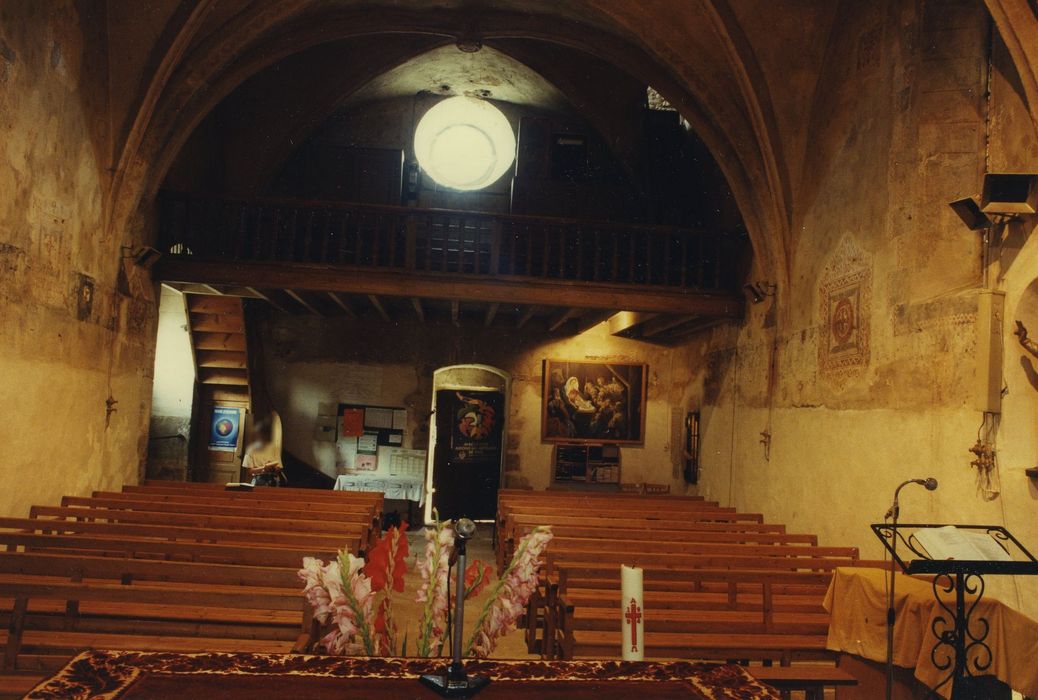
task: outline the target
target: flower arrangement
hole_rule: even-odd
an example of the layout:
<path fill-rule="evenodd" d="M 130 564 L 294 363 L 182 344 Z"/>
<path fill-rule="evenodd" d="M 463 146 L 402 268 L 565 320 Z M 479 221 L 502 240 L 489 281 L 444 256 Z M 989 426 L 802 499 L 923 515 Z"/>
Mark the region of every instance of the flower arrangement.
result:
<path fill-rule="evenodd" d="M 393 593 L 404 593 L 409 552 L 405 524 L 402 529 L 393 527 L 381 536 L 364 561 L 345 551 L 339 553 L 336 560 L 327 564 L 313 557 L 306 557 L 298 574 L 304 585 L 303 593 L 324 633 L 318 643 L 330 655 L 407 656 L 407 634 L 400 638 L 400 628 L 393 614 Z M 499 638 L 514 628 L 537 584 L 541 558 L 552 536 L 549 528 L 538 527 L 520 541 L 512 560 L 500 578 L 494 582 L 491 567 L 476 559 L 465 569 L 463 597 L 468 601 L 490 587 L 491 593 L 481 611 L 465 650 L 467 656 L 486 657 L 493 651 Z M 425 530 L 425 548 L 416 565 L 421 582 L 415 596 L 421 610 L 415 638 L 416 655 L 424 657 L 441 656 L 447 643 L 446 632 L 450 592 L 449 572 L 455 534 L 448 522 L 438 522 Z"/>
<path fill-rule="evenodd" d="M 516 622 L 525 609 L 529 599 L 538 586 L 538 572 L 542 563 L 541 558 L 552 537 L 550 528 L 541 526 L 534 529 L 521 539 L 514 555 L 502 575 L 495 584 L 492 594 L 485 604 L 464 652 L 466 656 L 488 657 L 493 651 L 499 638 L 516 627 Z"/>

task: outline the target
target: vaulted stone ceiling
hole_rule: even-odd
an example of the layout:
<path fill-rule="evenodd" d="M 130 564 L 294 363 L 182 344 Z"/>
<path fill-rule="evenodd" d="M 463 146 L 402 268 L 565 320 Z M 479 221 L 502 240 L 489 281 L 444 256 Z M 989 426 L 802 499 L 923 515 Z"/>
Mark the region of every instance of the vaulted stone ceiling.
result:
<path fill-rule="evenodd" d="M 396 98 L 423 93 L 442 95 L 470 95 L 535 107 L 551 111 L 563 111 L 569 109 L 565 96 L 539 73 L 522 63 L 491 47 L 486 47 L 474 52 L 461 51 L 455 46 L 447 45 L 432 50 L 409 60 L 377 77 L 348 97 L 351 102 Z"/>
<path fill-rule="evenodd" d="M 113 139 L 116 163 L 107 225 L 122 230 L 147 207 L 174 159 L 197 125 L 232 91 L 252 76 L 294 54 L 334 41 L 371 36 L 380 44 L 400 35 L 435 46 L 474 39 L 485 42 L 527 39 L 567 47 L 616 66 L 659 89 L 685 116 L 721 165 L 747 222 L 760 272 L 781 285 L 789 279 L 793 241 L 800 226 L 799 188 L 808 157 L 815 157 L 806 125 L 813 120 L 824 123 L 826 100 L 839 99 L 838 91 L 819 86 L 820 75 L 834 57 L 846 62 L 851 46 L 829 51 L 835 18 L 853 22 L 873 4 L 846 0 L 812 0 L 779 6 L 766 0 L 575 0 L 563 3 L 546 0 L 416 0 L 406 3 L 370 3 L 359 0 L 172 0 L 143 9 L 136 3 L 111 2 L 109 15 L 110 63 L 118 68 L 109 91 L 123 131 Z M 1038 45 L 1038 19 L 1028 0 L 984 0 L 1011 53 L 1031 117 L 1038 117 L 1038 59 L 1031 47 Z"/>
<path fill-rule="evenodd" d="M 205 135 L 220 149 L 185 149 L 188 158 L 197 158 L 201 151 L 212 161 L 206 165 L 195 164 L 193 172 L 220 173 L 220 181 L 209 185 L 234 196 L 252 197 L 262 194 L 294 151 L 336 111 L 371 102 L 428 93 L 442 95 L 474 94 L 547 112 L 579 117 L 597 130 L 623 163 L 633 161 L 638 142 L 631 137 L 640 130 L 645 84 L 604 61 L 566 47 L 525 39 L 498 40 L 470 54 L 436 36 L 402 34 L 386 36 L 365 36 L 320 44 L 289 56 L 251 76 L 224 99 L 207 120 L 218 135 Z M 196 175 L 183 176 L 183 164 L 174 167 L 174 173 L 196 181 Z"/>

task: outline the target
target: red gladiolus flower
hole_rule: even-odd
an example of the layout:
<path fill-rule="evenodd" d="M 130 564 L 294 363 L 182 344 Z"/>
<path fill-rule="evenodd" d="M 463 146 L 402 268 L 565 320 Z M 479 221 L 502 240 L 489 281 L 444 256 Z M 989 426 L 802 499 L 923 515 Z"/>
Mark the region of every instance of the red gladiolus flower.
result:
<path fill-rule="evenodd" d="M 376 544 L 368 554 L 364 573 L 371 579 L 372 590 L 381 591 L 389 584 L 394 591 L 404 592 L 404 576 L 407 570 L 406 559 L 409 553 L 407 539 L 404 533 L 406 529 L 406 523 L 400 529 L 393 527 L 380 537 Z"/>
<path fill-rule="evenodd" d="M 474 560 L 466 569 L 464 579 L 466 594 L 466 599 L 476 596 L 490 584 L 491 567 L 478 560 Z"/>

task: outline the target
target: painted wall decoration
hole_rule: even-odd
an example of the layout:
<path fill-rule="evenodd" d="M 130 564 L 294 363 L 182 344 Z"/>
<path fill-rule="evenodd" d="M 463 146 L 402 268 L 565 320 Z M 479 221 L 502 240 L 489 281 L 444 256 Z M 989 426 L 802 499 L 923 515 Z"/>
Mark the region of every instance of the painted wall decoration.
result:
<path fill-rule="evenodd" d="M 849 236 L 842 240 L 823 272 L 819 288 L 821 326 L 819 337 L 819 364 L 822 374 L 837 384 L 864 372 L 870 361 L 870 326 L 872 279 L 872 264 Z"/>
<path fill-rule="evenodd" d="M 641 364 L 545 360 L 543 370 L 542 405 L 542 440 L 549 442 L 578 442 L 642 444 L 644 440 L 647 365 Z"/>
<path fill-rule="evenodd" d="M 217 406 L 212 409 L 211 427 L 209 445 L 209 450 L 216 451 L 233 451 L 237 450 L 241 421 L 241 409 L 232 407 L 221 407 Z"/>

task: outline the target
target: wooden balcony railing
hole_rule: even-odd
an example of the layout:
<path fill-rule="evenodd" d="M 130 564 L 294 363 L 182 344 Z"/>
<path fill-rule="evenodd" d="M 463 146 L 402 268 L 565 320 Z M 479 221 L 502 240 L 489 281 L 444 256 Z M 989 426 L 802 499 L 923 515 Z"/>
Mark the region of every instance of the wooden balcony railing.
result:
<path fill-rule="evenodd" d="M 160 242 L 166 255 L 190 255 L 203 260 L 313 263 L 361 268 L 497 277 L 530 278 L 669 287 L 676 290 L 731 291 L 737 286 L 736 270 L 746 244 L 745 236 L 682 228 L 390 206 L 290 200 L 243 201 L 164 194 L 160 199 Z"/>

